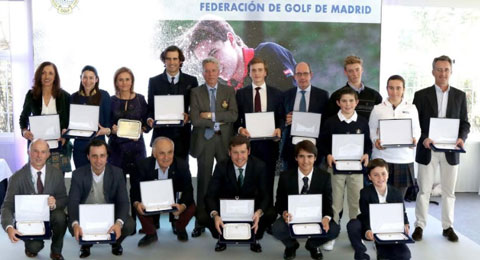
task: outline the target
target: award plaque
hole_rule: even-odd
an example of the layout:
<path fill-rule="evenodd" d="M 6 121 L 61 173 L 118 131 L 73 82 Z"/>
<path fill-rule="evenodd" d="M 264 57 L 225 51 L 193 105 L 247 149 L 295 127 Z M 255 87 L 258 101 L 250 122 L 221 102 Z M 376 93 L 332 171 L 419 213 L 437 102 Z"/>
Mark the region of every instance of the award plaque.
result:
<path fill-rule="evenodd" d="M 120 119 L 119 118 L 117 126 L 118 124 L 117 136 L 119 137 L 131 139 L 139 139 L 142 133 L 142 124 L 141 122 L 137 120 Z"/>

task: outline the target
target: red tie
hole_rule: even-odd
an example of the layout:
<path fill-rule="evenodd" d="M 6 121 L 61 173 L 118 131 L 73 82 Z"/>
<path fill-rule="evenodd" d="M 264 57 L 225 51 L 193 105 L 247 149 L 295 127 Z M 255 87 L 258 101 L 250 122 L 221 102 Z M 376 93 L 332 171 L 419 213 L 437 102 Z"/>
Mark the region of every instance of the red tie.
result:
<path fill-rule="evenodd" d="M 261 106 L 261 102 L 259 90 L 261 89 L 260 87 L 256 87 L 255 90 L 256 90 L 255 99 L 255 112 L 260 112 L 262 111 Z"/>
<path fill-rule="evenodd" d="M 37 173 L 37 183 L 36 181 L 37 189 L 37 193 L 39 194 L 43 194 L 44 187 L 41 180 L 41 175 L 42 173 L 43 172 L 39 171 Z"/>

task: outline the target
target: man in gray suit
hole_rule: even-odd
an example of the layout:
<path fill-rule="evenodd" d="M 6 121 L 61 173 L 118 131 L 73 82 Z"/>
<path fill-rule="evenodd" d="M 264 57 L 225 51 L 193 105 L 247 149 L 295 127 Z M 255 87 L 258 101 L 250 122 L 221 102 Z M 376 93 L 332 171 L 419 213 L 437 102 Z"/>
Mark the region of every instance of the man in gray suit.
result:
<path fill-rule="evenodd" d="M 67 227 L 64 209 L 67 203 L 67 195 L 62 172 L 49 164 L 47 166 L 46 161 L 50 155 L 48 143 L 43 140 L 37 139 L 30 144 L 29 153 L 29 162 L 23 168 L 18 171 L 10 178 L 6 196 L 4 203 L 1 209 L 1 224 L 8 234 L 9 239 L 14 243 L 20 240 L 16 235 L 21 235 L 19 231 L 14 227 L 14 212 L 15 214 L 14 199 L 15 195 L 42 194 L 49 194 L 48 203 L 50 209 L 50 226 L 52 230 L 52 238 L 50 258 L 55 260 L 64 259 L 61 253 L 63 245 L 63 238 Z M 25 254 L 29 257 L 35 257 L 44 246 L 44 240 L 25 240 Z"/>
<path fill-rule="evenodd" d="M 134 223 L 132 218 L 128 215 L 129 209 L 129 201 L 124 176 L 121 169 L 107 163 L 108 153 L 108 147 L 104 140 L 93 139 L 86 148 L 87 154 L 90 164 L 86 165 L 75 170 L 72 174 L 72 179 L 69 194 L 68 213 L 69 211 L 69 229 L 72 234 L 78 241 L 82 234 L 82 229 L 79 224 L 79 204 L 114 204 L 115 212 L 115 224 L 110 228 L 109 232 L 114 232 L 116 236 L 116 241 L 112 246 L 112 254 L 117 255 L 123 255 L 123 249 L 121 244 L 124 239 L 134 231 Z M 90 256 L 90 249 L 92 245 L 81 245 L 79 258 L 84 258 Z"/>
<path fill-rule="evenodd" d="M 205 84 L 191 90 L 191 118 L 193 127 L 190 152 L 193 157 L 197 158 L 198 171 L 197 178 L 197 212 L 205 210 L 204 201 L 204 197 L 210 178 L 212 174 L 214 159 L 218 162 L 228 159 L 228 144 L 230 139 L 233 135 L 233 123 L 237 120 L 238 112 L 234 89 L 218 83 L 218 79 L 220 71 L 219 61 L 212 57 L 209 57 L 202 61 L 203 73 Z M 195 227 L 192 233 L 192 237 L 199 237 L 204 230 L 196 220 Z"/>

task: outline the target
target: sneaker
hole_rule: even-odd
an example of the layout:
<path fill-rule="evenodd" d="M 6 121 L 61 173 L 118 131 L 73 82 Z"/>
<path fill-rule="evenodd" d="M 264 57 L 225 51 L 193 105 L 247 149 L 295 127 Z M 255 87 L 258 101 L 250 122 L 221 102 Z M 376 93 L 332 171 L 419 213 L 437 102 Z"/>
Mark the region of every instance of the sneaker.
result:
<path fill-rule="evenodd" d="M 335 243 L 335 239 L 331 240 L 327 242 L 322 246 L 324 250 L 328 251 L 332 251 L 334 248 Z"/>

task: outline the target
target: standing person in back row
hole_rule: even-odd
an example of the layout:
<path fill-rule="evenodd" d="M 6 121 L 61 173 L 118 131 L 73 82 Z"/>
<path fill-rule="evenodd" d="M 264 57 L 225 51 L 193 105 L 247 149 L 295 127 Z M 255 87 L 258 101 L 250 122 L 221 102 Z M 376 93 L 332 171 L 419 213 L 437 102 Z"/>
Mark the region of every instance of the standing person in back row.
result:
<path fill-rule="evenodd" d="M 449 79 L 452 73 L 452 60 L 447 56 L 443 55 L 434 59 L 432 64 L 433 68 L 432 73 L 435 79 L 435 85 L 420 90 L 415 93 L 413 103 L 417 108 L 419 116 L 421 135 L 417 146 L 416 161 L 418 164 L 418 177 L 419 191 L 417 196 L 415 212 L 416 216 L 415 229 L 411 237 L 417 241 L 422 240 L 423 230 L 426 226 L 426 219 L 428 215 L 428 209 L 430 197 L 436 171 L 440 170 L 442 193 L 442 222 L 443 234 L 449 241 L 456 242 L 458 238 L 453 229 L 455 194 L 455 186 L 457 177 L 459 160 L 459 153 L 449 152 L 431 152 L 432 139 L 429 138 L 429 130 L 430 118 L 434 117 L 445 118 L 456 118 L 460 120 L 458 138 L 456 142 L 456 146 L 463 147 L 466 139 L 470 130 L 470 126 L 467 115 L 467 108 L 466 93 L 449 85 Z"/>
<path fill-rule="evenodd" d="M 366 86 L 362 80 L 363 70 L 363 61 L 360 57 L 356 56 L 347 56 L 344 61 L 344 74 L 346 75 L 348 80 L 346 84 L 343 88 L 349 87 L 353 89 L 357 92 L 359 100 L 356 111 L 359 115 L 368 120 L 371 112 L 374 106 L 382 102 L 382 96 L 374 89 Z M 340 89 L 333 93 L 330 97 L 327 107 L 327 112 L 321 117 L 328 118 L 337 114 L 340 108 L 337 104 L 338 97 Z"/>

